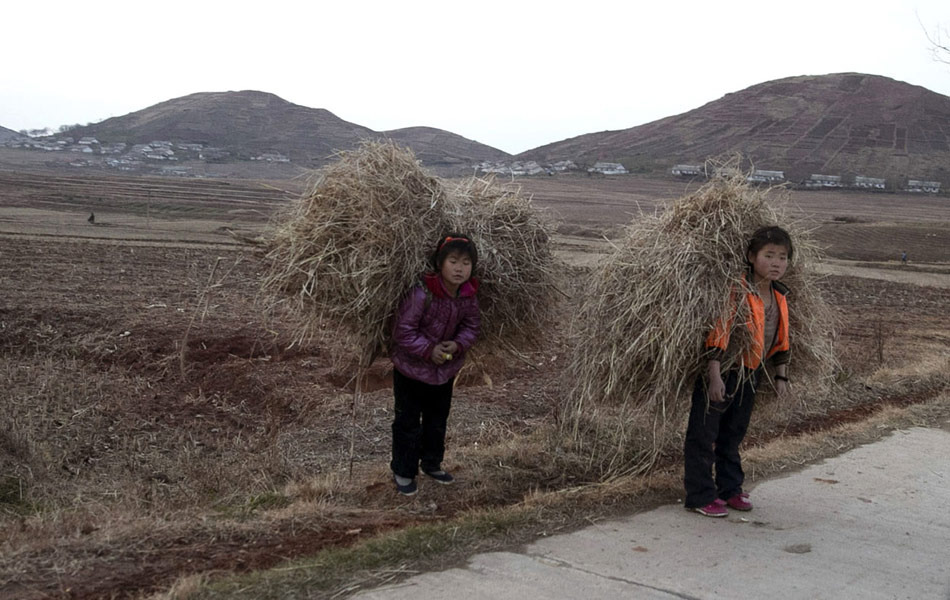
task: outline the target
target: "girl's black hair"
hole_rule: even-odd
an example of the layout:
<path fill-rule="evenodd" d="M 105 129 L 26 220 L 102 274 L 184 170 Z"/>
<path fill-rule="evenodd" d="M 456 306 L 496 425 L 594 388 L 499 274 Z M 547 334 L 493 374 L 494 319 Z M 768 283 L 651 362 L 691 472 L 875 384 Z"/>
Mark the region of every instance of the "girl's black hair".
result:
<path fill-rule="evenodd" d="M 441 237 L 438 242 L 435 249 L 430 258 L 430 264 L 436 272 L 440 271 L 445 258 L 452 252 L 460 252 L 468 255 L 472 263 L 472 272 L 474 273 L 478 257 L 477 249 L 475 244 L 468 235 L 455 232 L 451 232 Z"/>
<path fill-rule="evenodd" d="M 769 226 L 761 228 L 754 232 L 749 242 L 747 250 L 747 259 L 749 254 L 756 255 L 766 244 L 772 244 L 785 247 L 787 249 L 788 259 L 791 260 L 793 256 L 794 250 L 790 235 L 783 228 L 776 226 Z"/>

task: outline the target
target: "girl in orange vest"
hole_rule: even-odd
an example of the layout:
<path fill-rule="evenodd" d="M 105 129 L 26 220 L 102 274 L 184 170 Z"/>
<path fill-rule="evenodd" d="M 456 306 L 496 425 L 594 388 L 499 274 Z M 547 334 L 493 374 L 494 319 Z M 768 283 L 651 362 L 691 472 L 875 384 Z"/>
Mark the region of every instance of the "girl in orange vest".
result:
<path fill-rule="evenodd" d="M 774 383 L 780 398 L 788 394 L 787 365 L 789 358 L 788 310 L 786 300 L 788 290 L 779 280 L 785 273 L 793 254 L 793 246 L 789 234 L 778 226 L 761 228 L 754 233 L 747 247 L 748 274 L 743 280 L 743 292 L 751 314 L 747 323 L 753 342 L 738 359 L 738 364 L 725 373 L 721 371 L 722 358 L 730 349 L 731 318 L 722 320 L 707 338 L 708 361 L 706 377 L 698 376 L 693 392 L 684 450 L 685 508 L 710 517 L 726 517 L 730 508 L 744 512 L 753 509 L 748 494 L 742 491 L 744 475 L 738 450 L 749 425 L 758 381 L 763 377 L 767 360 L 774 365 Z"/>

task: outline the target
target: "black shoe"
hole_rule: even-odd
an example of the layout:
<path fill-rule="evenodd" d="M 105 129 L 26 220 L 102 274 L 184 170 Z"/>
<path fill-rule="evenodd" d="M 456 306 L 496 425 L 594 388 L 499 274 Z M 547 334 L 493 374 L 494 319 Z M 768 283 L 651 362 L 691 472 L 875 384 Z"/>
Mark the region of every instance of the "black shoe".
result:
<path fill-rule="evenodd" d="M 432 478 L 441 484 L 445 485 L 450 484 L 454 482 L 454 477 L 447 472 L 442 470 L 437 471 L 425 472 L 426 475 Z"/>
<path fill-rule="evenodd" d="M 396 475 L 393 475 L 393 480 L 396 486 L 397 491 L 402 495 L 407 496 L 414 496 L 417 492 L 417 484 L 415 479 L 410 479 L 409 483 L 405 485 L 400 484 L 396 478 Z"/>

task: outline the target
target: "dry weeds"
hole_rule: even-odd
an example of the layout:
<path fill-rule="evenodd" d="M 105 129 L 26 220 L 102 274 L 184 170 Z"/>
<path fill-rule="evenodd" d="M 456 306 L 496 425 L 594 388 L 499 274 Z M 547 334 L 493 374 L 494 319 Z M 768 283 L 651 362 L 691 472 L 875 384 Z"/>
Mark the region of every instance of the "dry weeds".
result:
<path fill-rule="evenodd" d="M 662 214 L 635 220 L 613 252 L 596 268 L 589 286 L 579 297 L 571 336 L 574 350 L 569 371 L 571 393 L 564 405 L 562 420 L 566 448 L 587 460 L 576 467 L 603 477 L 645 472 L 679 440 L 693 380 L 700 373 L 704 336 L 722 316 L 734 312 L 731 291 L 742 288 L 746 263 L 745 248 L 753 232 L 763 226 L 780 224 L 792 233 L 796 253 L 784 281 L 793 290 L 789 302 L 794 377 L 811 389 L 825 389 L 837 364 L 832 349 L 833 319 L 817 285 L 818 279 L 813 267 L 819 255 L 806 232 L 782 215 L 780 194 L 747 186 L 740 172 L 727 177 L 718 177 L 694 193 L 673 202 Z M 746 326 L 748 306 L 741 302 L 731 325 L 738 352 L 723 361 L 724 370 L 734 364 L 751 341 Z"/>
<path fill-rule="evenodd" d="M 262 286 L 272 308 L 287 303 L 298 324 L 297 340 L 307 341 L 320 331 L 343 337 L 363 368 L 388 349 L 392 313 L 405 293 L 418 283 L 439 237 L 453 231 L 470 235 L 478 248 L 480 258 L 475 275 L 482 281 L 478 298 L 483 306 L 485 327 L 478 346 L 483 352 L 501 344 L 507 345 L 538 340 L 538 329 L 546 323 L 555 301 L 553 259 L 550 248 L 550 225 L 539 217 L 529 201 L 515 190 L 498 188 L 491 180 L 470 179 L 453 187 L 427 173 L 410 150 L 399 148 L 392 143 L 366 142 L 355 151 L 341 153 L 338 161 L 321 173 L 311 191 L 294 203 L 289 212 L 278 216 L 267 242 L 267 271 Z"/>
<path fill-rule="evenodd" d="M 287 559 L 338 548 L 336 560 L 319 555 L 331 568 L 315 566 L 302 579 L 332 583 L 318 597 L 458 559 L 475 550 L 502 546 L 588 522 L 606 513 L 675 500 L 679 492 L 677 451 L 661 455 L 656 471 L 643 478 L 615 478 L 599 484 L 551 442 L 563 389 L 555 376 L 565 369 L 568 341 L 557 327 L 540 350 L 524 352 L 524 361 L 480 361 L 494 380 L 490 387 L 474 372 L 458 389 L 450 426 L 448 461 L 461 483 L 452 489 L 428 486 L 409 503 L 394 495 L 387 477 L 391 400 L 384 367 L 372 372 L 375 380 L 355 421 L 350 421 L 351 370 L 330 365 L 332 355 L 343 349 L 342 341 L 288 348 L 296 331 L 282 318 L 264 322 L 255 300 L 259 265 L 231 249 L 154 246 L 0 238 L 5 302 L 0 310 L 0 472 L 12 475 L 0 487 L 0 596 L 27 598 L 25 593 L 95 597 L 134 597 L 166 591 L 181 576 L 176 595 L 212 596 L 216 581 L 235 571 L 263 572 Z M 747 457 L 775 439 L 818 434 L 831 423 L 860 422 L 884 405 L 946 406 L 946 291 L 837 277 L 818 283 L 834 305 L 850 307 L 838 344 L 845 366 L 832 397 L 812 399 L 805 388 L 791 415 L 754 421 Z M 394 530 L 405 531 L 371 570 L 344 571 L 350 558 L 377 547 L 368 542 Z M 867 316 L 880 317 L 895 333 L 884 342 L 885 366 L 872 360 L 873 330 L 864 327 Z M 426 536 L 409 533 L 419 523 L 441 528 L 430 535 L 459 534 L 440 556 L 426 555 Z M 780 450 L 775 465 L 791 468 L 814 453 Z M 913 406 L 893 426 L 931 419 Z M 358 446 L 353 477 L 345 470 L 351 433 Z M 847 441 L 841 436 L 822 447 L 836 453 Z M 187 330 L 184 381 L 179 362 Z M 772 472 L 755 466 L 756 478 Z M 561 320 L 572 309 L 562 304 Z"/>

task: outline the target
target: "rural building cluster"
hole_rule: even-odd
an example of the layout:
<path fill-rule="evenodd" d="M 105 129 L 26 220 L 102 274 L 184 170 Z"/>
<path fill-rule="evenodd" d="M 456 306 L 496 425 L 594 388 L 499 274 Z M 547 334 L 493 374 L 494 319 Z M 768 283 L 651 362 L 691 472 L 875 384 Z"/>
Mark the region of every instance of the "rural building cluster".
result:
<path fill-rule="evenodd" d="M 75 153 L 77 157 L 68 163 L 75 167 L 85 167 L 94 165 L 92 157 L 97 157 L 94 164 L 100 164 L 121 171 L 137 171 L 148 166 L 162 165 L 161 169 L 165 174 L 180 175 L 187 175 L 189 171 L 188 167 L 174 165 L 178 162 L 185 161 L 221 162 L 232 158 L 232 153 L 222 148 L 210 146 L 200 143 L 189 143 L 158 140 L 147 143 L 129 145 L 123 142 L 102 143 L 94 137 L 82 137 L 78 139 L 69 136 L 58 138 L 32 138 L 24 136 L 10 139 L 0 143 L 3 147 L 38 151 Z M 276 163 L 290 162 L 290 158 L 278 152 L 266 152 L 258 155 L 250 156 L 250 160 Z"/>
<path fill-rule="evenodd" d="M 811 174 L 807 179 L 797 182 L 797 186 L 809 189 L 844 189 L 887 190 L 887 178 L 872 177 L 861 175 L 846 177 L 840 175 L 818 174 Z M 941 182 L 913 179 L 907 179 L 893 188 L 899 190 L 916 193 L 930 193 L 935 194 L 940 192 Z M 784 171 L 762 170 L 752 170 L 747 179 L 750 183 L 767 184 L 773 185 L 787 182 Z M 704 177 L 708 175 L 706 168 L 702 165 L 678 164 L 671 168 L 671 174 L 686 177 Z"/>
<path fill-rule="evenodd" d="M 628 173 L 627 169 L 620 163 L 606 162 L 597 162 L 585 169 L 577 165 L 573 160 L 563 160 L 552 163 L 541 164 L 535 161 L 514 161 L 509 163 L 497 161 L 484 161 L 476 165 L 476 170 L 481 173 L 491 173 L 509 176 L 552 175 L 556 173 L 585 171 L 589 174 L 611 175 L 624 174 Z"/>
<path fill-rule="evenodd" d="M 250 156 L 237 156 L 229 150 L 200 143 L 190 143 L 159 140 L 131 145 L 123 142 L 102 143 L 94 137 L 49 136 L 37 138 L 18 136 L 0 141 L 0 147 L 59 153 L 73 153 L 77 156 L 67 163 L 74 167 L 104 166 L 115 170 L 133 172 L 156 168 L 166 175 L 190 176 L 191 168 L 182 163 L 190 160 L 212 163 L 234 160 L 246 160 L 270 163 L 291 163 L 291 158 L 279 152 L 264 152 Z M 800 181 L 789 181 L 784 171 L 755 169 L 746 177 L 750 183 L 773 185 L 788 183 L 804 189 L 839 189 L 884 190 L 937 194 L 941 191 L 941 181 L 917 179 L 888 180 L 882 177 L 815 173 Z M 629 171 L 619 162 L 599 161 L 587 166 L 568 159 L 547 163 L 528 160 L 524 161 L 484 161 L 473 166 L 478 173 L 518 176 L 554 175 L 560 173 L 585 173 L 589 175 L 625 175 Z M 699 164 L 676 164 L 670 170 L 671 175 L 683 177 L 708 177 L 707 167 Z"/>

